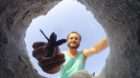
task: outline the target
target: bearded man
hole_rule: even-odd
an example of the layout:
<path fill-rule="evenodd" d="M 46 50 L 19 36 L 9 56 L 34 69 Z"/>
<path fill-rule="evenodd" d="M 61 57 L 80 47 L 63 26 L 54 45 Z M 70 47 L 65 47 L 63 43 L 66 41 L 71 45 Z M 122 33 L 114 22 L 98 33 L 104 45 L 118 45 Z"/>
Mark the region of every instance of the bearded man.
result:
<path fill-rule="evenodd" d="M 80 34 L 77 32 L 72 32 L 68 34 L 67 39 L 68 47 L 69 47 L 67 51 L 64 51 L 60 53 L 60 52 L 59 48 L 57 48 L 55 56 L 50 58 L 46 58 L 42 57 L 44 52 L 46 51 L 47 52 L 43 47 L 38 50 L 35 50 L 39 48 L 34 48 L 33 54 L 35 58 L 41 57 L 39 60 L 38 58 L 39 64 L 44 71 L 48 73 L 58 73 L 56 72 L 60 71 L 60 78 L 70 78 L 72 74 L 79 71 L 84 70 L 85 66 L 85 64 L 87 57 L 88 57 L 95 54 L 99 53 L 104 49 L 108 47 L 108 43 L 106 38 L 104 38 L 102 39 L 90 48 L 88 49 L 84 49 L 81 51 L 79 51 L 77 50 L 80 45 L 81 39 L 82 39 Z M 34 45 L 33 43 L 33 47 L 37 45 L 39 44 L 37 43 L 35 43 Z M 43 43 L 43 45 L 48 45 L 45 43 Z M 41 51 L 43 52 L 40 52 Z"/>

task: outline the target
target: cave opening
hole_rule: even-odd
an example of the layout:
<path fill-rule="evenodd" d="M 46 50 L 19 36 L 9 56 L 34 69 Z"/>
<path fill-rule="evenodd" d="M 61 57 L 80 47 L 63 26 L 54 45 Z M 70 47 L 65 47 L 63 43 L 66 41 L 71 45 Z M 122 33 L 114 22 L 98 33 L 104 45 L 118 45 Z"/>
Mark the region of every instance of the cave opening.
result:
<path fill-rule="evenodd" d="M 102 38 L 106 37 L 105 31 L 103 30 L 102 26 L 98 23 L 94 17 L 94 15 L 89 11 L 87 11 L 86 7 L 80 3 L 76 1 L 72 0 L 63 0 L 53 8 L 45 15 L 44 16 L 40 16 L 32 20 L 32 22 L 28 28 L 26 34 L 25 40 L 27 47 L 28 52 L 30 59 L 30 60 L 37 71 L 42 75 L 48 77 L 52 77 L 52 78 L 58 75 L 58 74 L 53 75 L 53 76 L 42 71 L 34 57 L 32 55 L 32 46 L 33 42 L 41 41 L 43 42 L 47 42 L 47 41 L 40 32 L 39 29 L 42 29 L 48 37 L 52 32 L 54 32 L 58 35 L 58 39 L 61 38 L 66 38 L 67 34 L 72 31 L 76 31 L 80 33 L 82 37 L 82 41 L 80 46 L 79 49 L 80 50 L 84 48 L 89 48 L 99 40 Z M 94 72 L 97 74 L 99 74 L 104 66 L 105 65 L 105 61 L 109 53 L 109 48 L 108 48 L 101 53 L 96 55 L 94 55 L 88 58 L 86 63 L 85 70 L 86 70 L 92 73 Z M 61 51 L 62 50 L 66 50 L 67 48 L 67 44 L 63 44 L 65 45 L 60 46 Z"/>

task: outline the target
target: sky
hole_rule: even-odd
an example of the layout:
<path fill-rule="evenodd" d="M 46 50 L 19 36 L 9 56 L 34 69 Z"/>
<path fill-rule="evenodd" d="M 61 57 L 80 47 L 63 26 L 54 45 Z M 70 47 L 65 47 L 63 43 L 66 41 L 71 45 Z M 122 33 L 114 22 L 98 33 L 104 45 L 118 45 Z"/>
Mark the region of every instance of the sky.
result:
<path fill-rule="evenodd" d="M 47 41 L 43 35 L 41 34 L 39 30 L 42 29 L 47 36 L 49 37 L 52 32 L 54 32 L 57 34 L 58 38 L 59 39 L 66 38 L 68 33 L 75 31 L 80 33 L 82 37 L 82 39 L 80 47 L 77 49 L 80 50 L 87 49 L 91 47 L 102 38 L 106 37 L 105 31 L 104 31 L 102 27 L 94 17 L 94 15 L 89 11 L 87 11 L 86 7 L 80 3 L 75 0 L 64 0 L 58 4 L 49 11 L 46 15 L 42 15 L 38 17 L 33 19 L 32 22 L 27 30 L 25 39 L 26 47 L 28 51 L 28 54 L 30 58 L 30 60 L 34 68 L 42 75 L 49 78 L 57 78 L 59 74 L 60 73 L 54 74 L 48 74 L 42 71 L 42 70 L 38 65 L 38 63 L 36 59 L 32 56 L 32 52 L 33 50 L 32 45 L 33 43 L 38 41 L 47 42 Z M 100 53 L 95 55 L 93 55 L 87 58 L 85 68 L 85 70 L 91 73 L 95 72 L 98 75 L 101 71 L 105 64 L 105 61 L 107 57 L 109 54 L 109 48 L 107 48 Z M 60 48 L 62 51 L 68 49 L 67 44 L 66 42 L 65 44 L 61 45 Z"/>

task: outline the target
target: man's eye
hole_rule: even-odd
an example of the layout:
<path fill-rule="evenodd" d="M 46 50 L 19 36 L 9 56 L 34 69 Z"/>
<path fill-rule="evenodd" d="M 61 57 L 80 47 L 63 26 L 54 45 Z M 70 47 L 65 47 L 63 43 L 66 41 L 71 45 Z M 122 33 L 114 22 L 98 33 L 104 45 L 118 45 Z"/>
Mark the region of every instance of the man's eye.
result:
<path fill-rule="evenodd" d="M 75 40 L 78 40 L 78 38 L 75 38 Z"/>
<path fill-rule="evenodd" d="M 73 39 L 73 37 L 69 38 L 72 39 Z"/>

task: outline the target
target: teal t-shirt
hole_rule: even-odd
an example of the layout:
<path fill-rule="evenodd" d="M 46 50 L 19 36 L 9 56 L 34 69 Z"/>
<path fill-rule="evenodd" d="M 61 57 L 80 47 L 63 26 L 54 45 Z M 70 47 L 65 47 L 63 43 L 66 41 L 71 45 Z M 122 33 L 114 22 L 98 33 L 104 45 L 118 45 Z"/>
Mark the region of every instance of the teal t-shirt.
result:
<path fill-rule="evenodd" d="M 76 58 L 73 58 L 69 57 L 68 52 L 66 51 L 63 52 L 65 56 L 65 62 L 62 66 L 60 72 L 60 78 L 70 78 L 71 75 L 76 72 L 82 70 L 84 70 L 85 66 L 85 60 L 83 55 L 82 52 L 78 52 L 78 54 Z"/>

